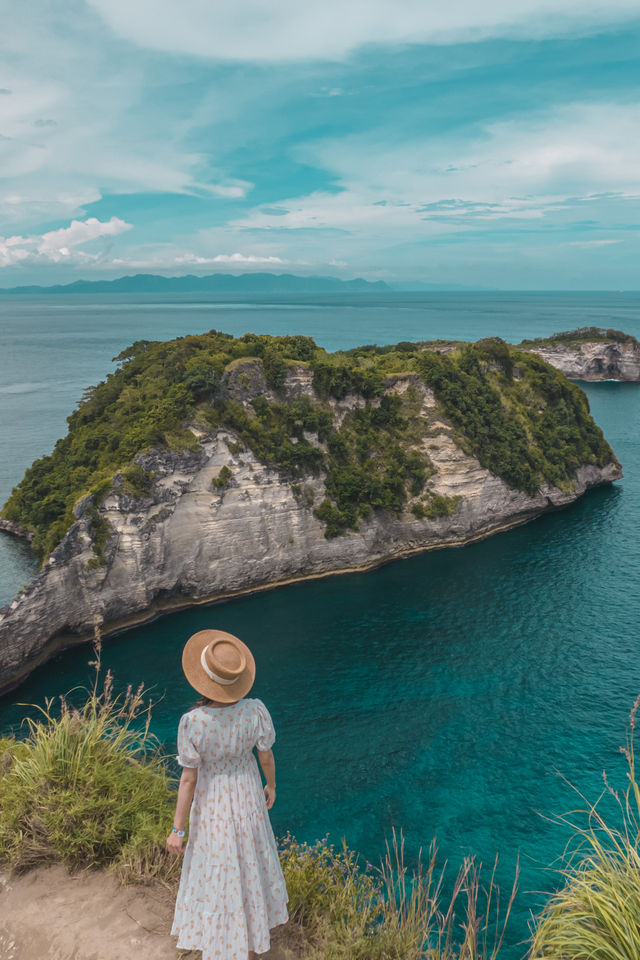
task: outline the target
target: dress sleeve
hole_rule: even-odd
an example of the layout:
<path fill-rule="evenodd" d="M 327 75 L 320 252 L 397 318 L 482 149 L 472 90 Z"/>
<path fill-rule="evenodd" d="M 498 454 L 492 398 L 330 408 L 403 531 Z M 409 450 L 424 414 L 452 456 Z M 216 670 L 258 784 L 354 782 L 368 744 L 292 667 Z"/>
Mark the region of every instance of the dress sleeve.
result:
<path fill-rule="evenodd" d="M 265 705 L 260 700 L 256 700 L 257 723 L 256 734 L 256 746 L 258 750 L 266 750 L 270 749 L 275 741 L 275 731 L 271 717 Z"/>
<path fill-rule="evenodd" d="M 196 744 L 194 742 L 192 725 L 190 722 L 190 714 L 188 713 L 182 716 L 179 723 L 177 739 L 178 754 L 176 758 L 179 765 L 183 767 L 192 768 L 197 768 L 200 763 L 200 758 Z"/>

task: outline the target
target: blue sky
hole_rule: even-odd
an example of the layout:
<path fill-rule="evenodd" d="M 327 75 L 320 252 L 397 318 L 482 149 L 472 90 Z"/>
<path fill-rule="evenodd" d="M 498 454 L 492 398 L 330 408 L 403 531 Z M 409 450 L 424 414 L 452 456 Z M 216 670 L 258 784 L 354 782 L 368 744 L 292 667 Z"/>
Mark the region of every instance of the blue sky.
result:
<path fill-rule="evenodd" d="M 3 9 L 0 68 L 0 287 L 26 283 L 58 283 L 139 272 L 175 274 L 258 270 L 512 289 L 638 289 L 640 195 L 640 8 L 636 0 L 448 0 L 324 0 L 322 5 L 291 0 L 180 0 L 65 0 L 64 5 L 35 0 L 19 5 L 0 0 Z"/>

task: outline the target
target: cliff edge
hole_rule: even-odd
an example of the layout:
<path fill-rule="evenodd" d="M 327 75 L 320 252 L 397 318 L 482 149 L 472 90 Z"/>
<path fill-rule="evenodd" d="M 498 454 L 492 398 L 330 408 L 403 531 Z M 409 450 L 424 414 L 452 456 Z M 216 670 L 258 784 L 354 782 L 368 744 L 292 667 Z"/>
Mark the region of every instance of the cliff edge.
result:
<path fill-rule="evenodd" d="M 524 341 L 519 345 L 519 349 L 535 352 L 538 356 L 573 380 L 592 381 L 610 380 L 640 382 L 640 343 L 633 337 L 620 331 L 602 328 L 586 327 L 573 331 L 569 331 L 544 339 Z"/>
<path fill-rule="evenodd" d="M 338 356 L 326 354 L 306 338 L 234 338 L 213 333 L 163 344 L 139 344 L 121 356 L 122 367 L 92 392 L 69 419 L 70 429 L 51 456 L 35 463 L 4 507 L 4 524 L 29 534 L 45 561 L 39 576 L 0 613 L 0 692 L 10 689 L 59 649 L 90 638 L 97 622 L 105 634 L 149 619 L 161 612 L 309 577 L 367 568 L 421 550 L 467 543 L 574 501 L 590 488 L 620 478 L 621 466 L 591 418 L 583 392 L 538 358 L 494 340 L 458 347 L 447 355 L 416 345 L 365 349 Z"/>

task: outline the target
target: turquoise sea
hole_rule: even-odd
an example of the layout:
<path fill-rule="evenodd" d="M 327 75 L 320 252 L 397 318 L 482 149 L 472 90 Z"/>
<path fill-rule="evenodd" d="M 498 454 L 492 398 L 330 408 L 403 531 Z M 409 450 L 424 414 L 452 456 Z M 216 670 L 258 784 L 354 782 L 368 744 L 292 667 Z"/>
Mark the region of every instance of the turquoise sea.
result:
<path fill-rule="evenodd" d="M 464 856 L 474 852 L 488 873 L 498 853 L 497 877 L 506 900 L 519 856 L 520 882 L 505 957 L 521 956 L 530 910 L 536 911 L 559 879 L 549 868 L 561 853 L 570 831 L 546 819 L 579 806 L 567 779 L 594 801 L 603 789 L 602 771 L 624 787 L 623 745 L 629 711 L 640 688 L 640 556 L 640 384 L 584 384 L 594 415 L 624 466 L 624 480 L 590 494 L 570 508 L 469 547 L 439 551 L 395 562 L 370 573 L 327 578 L 173 615 L 107 640 L 103 657 L 121 685 L 143 681 L 154 689 L 154 729 L 173 751 L 177 719 L 195 698 L 180 673 L 180 651 L 187 636 L 205 626 L 217 626 L 242 636 L 255 651 L 258 673 L 254 693 L 268 704 L 277 726 L 278 801 L 271 815 L 275 830 L 310 840 L 327 835 L 338 844 L 342 837 L 371 861 L 379 857 L 393 827 L 402 828 L 411 860 L 435 837 L 449 884 Z M 49 451 L 86 386 L 104 378 L 116 353 L 136 338 L 161 339 L 214 328 L 238 334 L 248 331 L 309 334 L 329 349 L 402 340 L 499 335 L 511 341 L 587 324 L 612 326 L 640 336 L 640 294 L 497 294 L 481 293 L 331 297 L 307 301 L 221 302 L 120 297 L 3 297 L 0 303 L 1 499 L 34 458 Z M 19 702 L 40 702 L 89 679 L 88 646 L 63 653 L 0 703 L 0 729 L 15 726 L 25 712 Z M 7 601 L 36 568 L 19 542 L 0 537 L 0 598 Z"/>

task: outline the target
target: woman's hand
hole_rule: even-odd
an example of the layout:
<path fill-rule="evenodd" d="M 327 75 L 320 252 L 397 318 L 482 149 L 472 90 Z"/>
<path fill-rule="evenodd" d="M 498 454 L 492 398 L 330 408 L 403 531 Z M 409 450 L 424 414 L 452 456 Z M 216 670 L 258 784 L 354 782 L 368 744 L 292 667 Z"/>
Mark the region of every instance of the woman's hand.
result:
<path fill-rule="evenodd" d="M 264 793 L 267 809 L 271 809 L 275 803 L 276 795 L 276 790 L 275 786 L 270 786 L 267 784 L 264 788 Z"/>
<path fill-rule="evenodd" d="M 184 854 L 183 845 L 184 838 L 180 837 L 174 832 L 169 834 L 166 843 L 166 847 L 169 852 L 174 855 L 180 855 Z"/>

